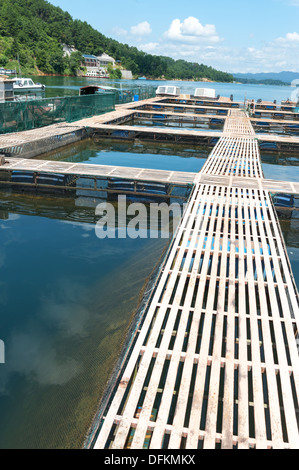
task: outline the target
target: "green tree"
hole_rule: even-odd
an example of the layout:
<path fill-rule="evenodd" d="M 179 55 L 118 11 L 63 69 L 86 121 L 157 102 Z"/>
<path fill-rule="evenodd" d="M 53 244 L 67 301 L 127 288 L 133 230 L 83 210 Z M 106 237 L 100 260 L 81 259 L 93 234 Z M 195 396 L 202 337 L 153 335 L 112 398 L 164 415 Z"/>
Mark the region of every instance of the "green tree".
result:
<path fill-rule="evenodd" d="M 121 79 L 122 77 L 121 70 L 118 68 L 113 68 L 112 64 L 109 63 L 107 69 L 109 76 L 110 79 Z"/>
<path fill-rule="evenodd" d="M 0 54 L 0 65 L 1 67 L 5 67 L 8 63 L 9 59 L 4 55 Z"/>
<path fill-rule="evenodd" d="M 72 53 L 69 58 L 69 64 L 70 70 L 73 75 L 77 75 L 77 72 L 83 68 L 81 64 L 82 64 L 82 53 L 77 51 Z"/>
<path fill-rule="evenodd" d="M 74 74 L 78 65 L 78 58 L 74 57 L 71 61 L 63 57 L 61 44 L 74 45 L 77 50 L 87 53 L 98 55 L 105 51 L 117 60 L 121 60 L 122 66 L 132 71 L 133 75 L 145 75 L 152 78 L 164 76 L 169 79 L 179 79 L 206 78 L 217 81 L 234 81 L 233 76 L 206 66 L 181 60 L 176 61 L 168 57 L 150 55 L 133 47 L 118 42 L 105 36 L 91 27 L 87 22 L 73 19 L 70 14 L 44 0 L 0 0 L 0 37 L 5 38 L 11 41 L 9 52 L 4 53 L 0 48 L 0 53 L 12 60 L 19 54 L 22 67 L 38 67 L 43 73 L 51 73 L 62 74 L 67 71 Z M 119 76 L 119 72 L 113 72 Z"/>

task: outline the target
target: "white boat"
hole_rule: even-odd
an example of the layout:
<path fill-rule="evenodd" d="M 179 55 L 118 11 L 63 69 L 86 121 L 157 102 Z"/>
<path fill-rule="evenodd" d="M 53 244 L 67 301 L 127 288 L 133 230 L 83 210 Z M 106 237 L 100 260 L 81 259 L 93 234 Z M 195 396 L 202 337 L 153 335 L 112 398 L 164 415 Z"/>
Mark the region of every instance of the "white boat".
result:
<path fill-rule="evenodd" d="M 14 91 L 27 91 L 25 92 L 32 91 L 40 91 L 45 90 L 46 86 L 40 83 L 34 83 L 32 79 L 28 78 L 16 78 L 14 84 L 13 89 L 14 87 Z"/>

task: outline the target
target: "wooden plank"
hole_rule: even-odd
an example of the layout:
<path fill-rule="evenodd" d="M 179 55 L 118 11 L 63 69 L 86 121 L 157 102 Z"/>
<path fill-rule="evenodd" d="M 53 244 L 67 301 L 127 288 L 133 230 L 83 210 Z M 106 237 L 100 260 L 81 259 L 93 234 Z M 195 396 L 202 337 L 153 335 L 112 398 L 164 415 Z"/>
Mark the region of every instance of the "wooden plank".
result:
<path fill-rule="evenodd" d="M 232 189 L 231 205 L 230 206 L 231 212 L 229 236 L 230 238 L 230 251 L 228 254 L 227 259 L 229 259 L 229 272 L 225 275 L 228 276 L 228 298 L 227 317 L 226 350 L 225 376 L 224 380 L 223 411 L 222 448 L 227 449 L 231 449 L 233 446 L 233 429 L 234 407 L 234 346 L 235 324 L 236 302 L 236 247 L 237 243 L 236 236 L 236 225 L 235 214 L 238 202 L 238 189 Z"/>
<path fill-rule="evenodd" d="M 203 334 L 197 367 L 197 373 L 194 388 L 194 392 L 192 404 L 192 411 L 190 418 L 189 429 L 199 429 L 199 426 L 194 425 L 194 421 L 198 422 L 200 418 L 198 413 L 201 409 L 201 400 L 203 399 L 204 379 L 207 369 L 207 360 L 212 320 L 212 315 L 210 315 L 207 306 L 203 330 Z M 189 390 L 192 373 L 192 369 L 190 359 L 186 358 L 184 364 L 181 385 L 178 396 L 176 411 L 173 423 L 174 430 L 170 436 L 169 445 L 169 449 L 174 449 L 179 448 L 182 436 L 182 430 L 185 417 Z M 196 297 L 195 310 L 201 312 L 204 296 L 206 292 L 206 279 L 210 258 L 210 251 L 212 247 L 213 239 L 213 232 L 211 227 L 205 237 L 205 246 L 204 255 L 202 263 L 201 274 L 198 284 L 198 288 Z M 216 188 L 216 197 L 210 196 L 207 200 L 207 210 L 212 209 L 211 218 L 215 217 L 217 205 L 215 201 L 218 195 L 221 197 L 222 188 Z M 214 188 L 210 187 L 210 192 Z"/>
<path fill-rule="evenodd" d="M 163 334 L 163 338 L 158 352 L 154 370 L 151 379 L 141 413 L 137 429 L 133 439 L 132 448 L 140 448 L 140 439 L 144 440 L 146 429 L 145 423 L 149 420 L 163 367 L 168 353 L 168 347 L 173 329 L 174 324 L 186 283 L 189 278 L 187 297 L 186 295 L 184 302 L 184 311 L 182 312 L 180 324 L 181 336 L 181 347 L 184 339 L 183 334 L 185 332 L 189 315 L 189 309 L 192 299 L 192 295 L 196 279 L 193 275 L 189 276 L 189 267 L 191 262 L 197 236 L 197 232 L 196 228 L 201 222 L 201 213 L 199 212 L 196 218 L 196 224 L 191 234 L 185 233 L 185 237 L 191 238 L 183 268 L 180 272 L 173 269 L 171 273 L 177 280 L 179 275 L 179 281 L 174 299 L 172 305 L 167 305 L 171 310 L 167 324 Z M 161 429 L 161 420 L 160 409 L 168 409 L 171 402 L 170 397 L 169 383 L 168 385 L 168 403 L 161 403 L 159 409 L 158 415 Z M 178 369 L 180 357 L 172 355 L 171 359 L 174 369 Z M 166 417 L 164 414 L 164 430 L 167 424 Z M 193 270 L 196 269 L 196 264 L 193 262 Z M 155 439 L 158 439 L 156 428 Z M 206 223 L 208 218 L 206 213 L 205 219 Z M 171 380 L 173 377 L 169 370 Z M 186 251 L 186 248 L 180 251 Z M 159 439 L 162 437 L 160 434 Z"/>
<path fill-rule="evenodd" d="M 236 385 L 236 395 L 239 399 L 236 407 L 238 415 L 237 419 L 238 447 L 240 449 L 249 449 L 249 409 L 248 386 L 248 367 L 247 340 L 247 317 L 246 306 L 248 299 L 246 292 L 247 281 L 246 277 L 247 273 L 247 250 L 245 256 L 245 245 L 246 237 L 244 229 L 243 231 L 245 211 L 244 190 L 240 189 L 239 193 L 238 210 L 238 218 L 242 223 L 238 222 L 239 252 L 239 303 L 238 301 L 239 314 L 238 319 L 235 317 L 236 344 L 235 346 L 236 350 L 235 357 L 239 358 L 238 371 L 238 379 Z"/>
<path fill-rule="evenodd" d="M 279 400 L 277 391 L 276 374 L 272 348 L 271 346 L 272 342 L 270 327 L 270 321 L 269 308 L 265 290 L 265 277 L 267 282 L 267 287 L 269 290 L 269 284 L 273 278 L 269 261 L 267 241 L 263 229 L 264 221 L 267 216 L 265 211 L 262 216 L 260 208 L 260 204 L 255 204 L 258 224 L 253 225 L 253 232 L 257 240 L 257 225 L 259 229 L 259 233 L 261 237 L 263 254 L 263 259 L 256 257 L 257 277 L 259 284 L 259 290 L 261 325 L 263 342 L 262 346 L 264 350 L 265 359 L 264 361 L 267 366 L 265 370 L 269 400 L 269 405 L 270 421 L 269 425 L 271 432 L 272 444 L 273 448 L 282 448 L 283 439 Z M 252 193 L 251 193 L 249 202 L 252 206 Z M 260 252 L 259 245 L 255 249 Z M 263 271 L 262 260 L 264 265 Z"/>
<path fill-rule="evenodd" d="M 259 261 L 260 255 L 260 246 L 255 229 L 255 218 L 254 209 L 258 202 L 252 198 L 250 189 L 248 192 L 249 198 L 245 198 L 244 210 L 248 215 L 245 220 L 246 228 L 247 250 L 248 274 L 249 308 L 250 316 L 250 337 L 252 361 L 252 385 L 251 385 L 254 405 L 253 414 L 254 423 L 251 423 L 252 431 L 257 441 L 257 448 L 267 448 L 266 440 L 267 442 L 266 426 L 264 414 L 264 405 L 263 388 L 261 370 L 261 363 L 258 325 L 259 309 L 258 301 L 256 294 L 256 287 L 255 283 L 256 275 L 256 265 Z"/>
<path fill-rule="evenodd" d="M 130 359 L 122 375 L 122 378 L 114 399 L 109 409 L 99 436 L 96 441 L 95 448 L 104 448 L 111 428 L 113 424 L 127 387 L 136 365 L 144 341 L 149 330 L 162 294 L 165 285 L 168 279 L 168 273 L 174 261 L 174 255 L 178 249 L 181 237 L 185 235 L 184 232 L 186 228 L 190 230 L 193 222 L 192 217 L 188 220 L 191 213 L 193 213 L 196 209 L 194 202 L 197 192 L 195 188 L 185 213 L 183 221 L 178 230 L 171 249 L 169 256 L 165 262 L 164 270 L 159 281 L 158 287 L 153 298 L 137 340 L 135 347 L 130 356 Z M 155 320 L 154 327 L 160 331 L 164 316 L 159 306 L 159 316 Z M 143 374 L 147 370 L 148 364 L 144 365 L 147 359 L 141 361 L 138 372 L 141 370 Z M 152 333 L 150 338 L 152 343 L 156 344 L 156 337 L 153 338 L 154 333 Z M 134 382 L 130 391 L 130 395 L 134 396 L 135 391 L 133 390 Z M 177 264 L 181 263 L 179 258 Z M 144 381 L 144 374 L 141 379 Z M 135 407 L 138 405 L 135 400 Z"/>
<path fill-rule="evenodd" d="M 191 304 L 194 300 L 193 298 L 195 286 L 198 279 L 199 268 L 202 261 L 202 253 L 205 240 L 205 234 L 209 218 L 209 214 L 212 207 L 207 195 L 209 187 L 205 185 L 205 195 L 197 200 L 197 218 L 192 239 L 195 240 L 195 245 L 190 240 L 190 248 L 192 256 L 195 256 L 192 267 L 189 286 L 190 290 L 184 304 L 184 308 L 183 313 L 189 314 Z M 178 368 L 178 364 L 173 357 L 170 365 L 170 369 L 161 404 L 157 423 L 159 427 L 160 436 L 157 435 L 159 431 L 155 430 L 153 436 L 153 443 L 150 448 L 154 448 L 157 444 L 157 439 L 161 437 L 161 420 L 166 419 L 171 401 L 170 398 L 170 391 L 174 389 Z M 189 339 L 186 353 L 184 359 L 184 364 L 183 375 L 181 383 L 184 384 L 186 374 L 191 375 L 194 362 L 198 331 L 199 329 L 201 314 L 201 310 L 194 310 L 192 321 L 190 326 Z M 176 359 L 180 354 L 180 350 L 176 348 Z M 190 388 L 190 382 L 185 385 Z M 179 439 L 181 438 L 182 428 L 180 432 Z M 197 442 L 199 436 L 195 436 Z M 181 343 L 177 343 L 178 348 Z M 203 213 L 205 207 L 205 215 Z"/>
<path fill-rule="evenodd" d="M 279 226 L 268 191 L 263 191 L 263 185 L 295 189 L 295 185 L 264 181 L 261 168 L 259 151 L 253 128 L 247 116 L 241 110 L 232 110 L 225 123 L 225 133 L 214 149 L 199 176 L 190 202 L 169 254 L 131 357 L 97 440 L 96 448 L 104 447 L 113 423 L 118 424 L 112 448 L 124 448 L 131 427 L 136 429 L 130 447 L 138 449 L 144 447 L 148 430 L 153 433 L 148 448 L 161 449 L 166 433 L 169 437 L 168 449 L 179 449 L 184 438 L 187 449 L 196 449 L 201 438 L 204 448 L 214 448 L 219 442 L 222 448 L 229 449 L 236 445 L 240 448 L 298 448 L 299 442 L 294 393 L 299 393 L 299 358 L 294 332 L 294 325 L 298 329 L 298 297 Z M 139 357 L 140 363 L 121 414 L 117 412 Z M 136 417 L 136 409 L 138 402 L 143 404 Z M 183 346 L 188 328 L 188 343 Z M 143 339 L 148 335 L 146 345 Z"/>
<path fill-rule="evenodd" d="M 224 207 L 224 227 L 223 229 L 224 235 L 221 241 L 222 243 L 222 249 L 219 253 L 219 239 L 217 236 L 218 244 L 216 247 L 216 253 L 214 252 L 214 257 L 216 255 L 217 263 L 220 255 L 220 264 L 221 262 L 220 274 L 220 278 L 218 291 L 217 312 L 214 341 L 213 360 L 211 365 L 210 388 L 208 400 L 206 427 L 206 434 L 204 442 L 204 449 L 215 448 L 215 439 L 217 428 L 217 417 L 219 401 L 219 380 L 221 368 L 221 361 L 222 337 L 225 306 L 225 292 L 227 261 L 227 252 L 226 248 L 228 243 L 228 225 L 229 221 L 228 216 L 230 201 L 228 195 L 223 194 L 223 198 L 220 215 Z M 207 307 L 207 313 L 213 309 L 214 295 L 211 297 L 209 291 L 209 308 Z M 220 234 L 220 230 L 223 219 L 222 217 L 218 217 L 218 221 L 221 225 L 218 224 L 216 232 Z M 197 416 L 197 423 L 200 419 L 200 415 Z"/>
<path fill-rule="evenodd" d="M 299 363 L 298 352 L 291 320 L 292 316 L 296 317 L 298 329 L 298 302 L 293 282 L 287 261 L 282 238 L 275 219 L 272 219 L 272 225 L 277 235 L 276 239 L 277 245 L 276 249 L 273 237 L 268 236 L 268 242 L 271 250 L 278 290 L 283 310 L 284 325 L 287 332 L 288 340 L 288 346 L 291 356 L 295 386 L 298 398 L 299 386 Z M 283 335 L 280 315 L 281 315 L 273 282 L 273 276 L 269 276 L 270 280 L 269 285 L 272 314 L 274 331 L 279 368 L 281 388 L 288 438 L 292 448 L 299 448 L 299 432 L 290 380 L 286 351 L 286 346 Z M 286 292 L 282 278 L 278 261 L 278 257 L 280 258 L 285 279 L 290 297 L 290 301 L 287 299 Z M 270 215 L 274 215 L 271 202 L 268 200 Z M 266 220 L 267 233 L 271 233 L 268 220 Z M 267 197 L 263 199 L 262 205 L 265 207 L 265 201 Z M 290 309 L 290 302 L 292 307 Z"/>

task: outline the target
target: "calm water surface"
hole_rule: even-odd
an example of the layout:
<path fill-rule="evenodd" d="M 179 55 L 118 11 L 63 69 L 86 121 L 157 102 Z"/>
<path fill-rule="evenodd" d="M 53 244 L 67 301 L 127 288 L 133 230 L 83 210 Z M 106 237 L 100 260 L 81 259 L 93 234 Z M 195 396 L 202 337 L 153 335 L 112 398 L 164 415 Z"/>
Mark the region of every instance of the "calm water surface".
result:
<path fill-rule="evenodd" d="M 199 121 L 192 124 L 188 123 L 168 122 L 167 121 L 163 123 L 163 120 L 156 120 L 156 121 L 141 119 L 135 119 L 126 123 L 126 125 L 137 127 L 139 126 L 144 127 L 152 127 L 178 129 L 196 131 L 196 130 L 208 132 L 223 132 L 223 125 L 215 124 L 207 124 Z"/>
<path fill-rule="evenodd" d="M 294 153 L 288 154 L 271 153 L 265 151 L 261 152 L 262 166 L 265 179 L 272 179 L 282 181 L 288 181 L 299 182 L 299 154 Z"/>
<path fill-rule="evenodd" d="M 47 97 L 51 97 L 67 95 L 78 95 L 80 87 L 95 84 L 123 88 L 130 87 L 143 86 L 147 85 L 157 87 L 160 85 L 174 85 L 180 87 L 182 93 L 187 94 L 193 94 L 196 88 L 211 88 L 216 89 L 216 94 L 229 97 L 232 94 L 237 101 L 244 101 L 244 99 L 261 99 L 272 102 L 275 98 L 278 102 L 290 98 L 293 88 L 289 86 L 275 86 L 247 84 L 229 83 L 210 83 L 200 82 L 178 81 L 155 81 L 149 80 L 145 81 L 135 80 L 114 80 L 90 78 L 66 77 L 32 77 L 34 80 L 47 85 L 46 94 Z"/>
<path fill-rule="evenodd" d="M 99 240 L 95 235 L 94 208 L 77 207 L 73 200 L 27 197 L 0 193 L 0 301 L 1 307 L 0 330 L 6 349 L 6 363 L 0 366 L 0 448 L 80 448 L 118 354 L 128 326 L 137 307 L 142 287 L 161 256 L 168 240 L 132 239 L 111 239 Z"/>
<path fill-rule="evenodd" d="M 199 172 L 204 164 L 211 150 L 204 147 L 200 148 L 193 146 L 164 144 L 160 144 L 136 142 L 120 142 L 109 140 L 104 140 L 97 142 L 90 139 L 73 145 L 59 152 L 55 151 L 36 158 L 41 159 L 105 165 L 134 167 L 139 168 L 150 168 L 162 170 L 166 170 L 192 172 Z"/>
<path fill-rule="evenodd" d="M 153 168 L 157 169 L 196 172 L 200 171 L 212 149 L 194 146 L 133 142 L 119 142 L 107 140 L 96 142 L 89 140 L 69 147 L 59 152 L 53 152 L 40 157 L 46 159 L 63 161 L 123 166 L 142 168 Z M 286 154 L 270 153 L 265 151 L 261 153 L 262 165 L 264 177 L 270 179 L 299 182 L 299 154 Z M 284 214 L 279 214 L 284 228 L 283 232 L 287 241 L 287 245 L 290 249 L 289 254 L 298 284 L 299 284 L 299 254 L 295 251 L 299 248 L 298 224 L 299 211 L 294 211 L 291 219 L 286 219 Z"/>

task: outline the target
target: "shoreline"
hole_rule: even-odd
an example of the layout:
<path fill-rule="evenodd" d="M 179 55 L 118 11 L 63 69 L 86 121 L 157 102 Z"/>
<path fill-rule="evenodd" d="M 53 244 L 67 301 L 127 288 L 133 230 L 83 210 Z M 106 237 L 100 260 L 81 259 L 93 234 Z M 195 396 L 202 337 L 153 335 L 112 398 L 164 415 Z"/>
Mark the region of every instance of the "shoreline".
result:
<path fill-rule="evenodd" d="M 160 78 L 154 78 L 150 77 L 142 81 L 143 84 L 150 81 L 165 82 L 182 82 L 212 84 L 225 83 L 223 84 L 246 85 L 270 86 L 283 87 L 291 87 L 291 84 L 283 83 L 279 84 L 259 83 L 260 82 L 252 83 L 244 83 L 236 81 L 229 81 L 225 82 L 219 81 L 214 81 L 207 79 L 203 79 L 199 80 L 195 79 L 178 79 L 174 78 L 170 79 Z M 29 73 L 25 75 L 27 75 L 30 77 L 51 77 L 64 78 L 87 79 L 91 79 L 110 80 L 114 81 L 116 79 L 112 79 L 105 77 L 91 77 L 71 75 L 63 74 L 65 75 L 53 74 L 47 74 L 41 73 L 37 74 Z M 121 82 L 124 81 L 128 81 L 137 82 L 139 78 L 134 78 L 130 80 L 126 79 L 117 79 Z"/>

